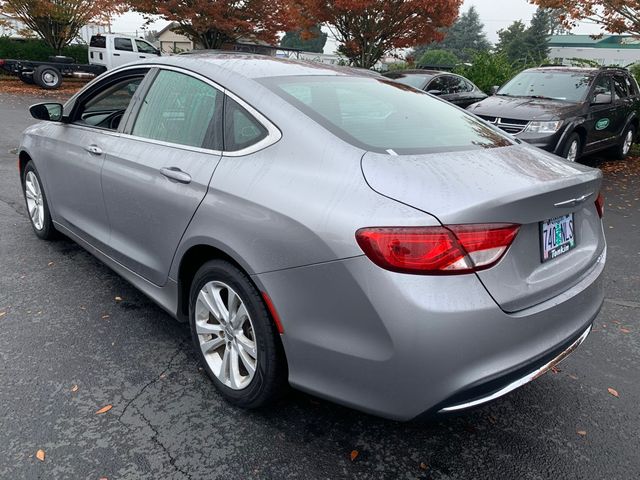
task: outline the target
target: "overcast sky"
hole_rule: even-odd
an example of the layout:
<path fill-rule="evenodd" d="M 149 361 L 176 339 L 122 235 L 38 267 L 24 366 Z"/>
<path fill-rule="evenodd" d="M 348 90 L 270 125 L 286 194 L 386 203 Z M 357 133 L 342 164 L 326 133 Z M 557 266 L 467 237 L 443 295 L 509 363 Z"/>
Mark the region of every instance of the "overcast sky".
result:
<path fill-rule="evenodd" d="M 470 6 L 474 5 L 478 11 L 489 39 L 493 44 L 498 40 L 497 31 L 507 26 L 517 19 L 528 23 L 536 8 L 526 0 L 465 0 L 461 12 L 466 11 Z M 140 36 L 140 28 L 144 22 L 141 15 L 133 13 L 127 13 L 114 21 L 112 28 L 114 32 L 133 34 L 137 31 Z M 590 34 L 599 32 L 599 26 L 588 24 L 582 24 L 572 32 Z M 335 49 L 335 42 L 329 40 L 325 48 L 325 53 L 332 53 Z M 161 20 L 152 25 L 151 29 L 160 30 L 168 23 Z"/>

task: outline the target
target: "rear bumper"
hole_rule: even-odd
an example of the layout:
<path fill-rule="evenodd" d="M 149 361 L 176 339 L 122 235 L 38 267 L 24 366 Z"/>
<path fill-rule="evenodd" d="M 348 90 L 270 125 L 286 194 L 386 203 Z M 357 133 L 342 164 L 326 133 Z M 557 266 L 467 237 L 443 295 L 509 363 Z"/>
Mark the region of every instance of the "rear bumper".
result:
<path fill-rule="evenodd" d="M 436 277 L 405 275 L 384 271 L 364 257 L 257 275 L 256 282 L 269 293 L 280 315 L 284 328 L 283 341 L 289 365 L 290 382 L 293 386 L 336 402 L 387 418 L 409 420 L 421 415 L 453 408 L 458 410 L 496 398 L 537 376 L 539 370 L 574 343 L 589 327 L 599 312 L 603 301 L 601 275 L 605 261 L 605 253 L 577 285 L 545 302 L 515 313 L 506 313 L 499 308 L 475 275 Z"/>

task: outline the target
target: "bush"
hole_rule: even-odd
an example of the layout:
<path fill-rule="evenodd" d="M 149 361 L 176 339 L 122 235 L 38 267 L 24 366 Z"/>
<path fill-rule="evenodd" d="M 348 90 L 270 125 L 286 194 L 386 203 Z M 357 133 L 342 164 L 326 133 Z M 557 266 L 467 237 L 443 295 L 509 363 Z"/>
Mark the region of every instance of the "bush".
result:
<path fill-rule="evenodd" d="M 640 83 L 640 63 L 635 63 L 629 67 L 630 72 L 631 72 L 639 83 Z"/>
<path fill-rule="evenodd" d="M 0 37 L 0 58 L 41 61 L 46 61 L 49 57 L 57 53 L 43 41 L 38 39 L 13 39 L 6 37 Z M 62 55 L 74 58 L 77 63 L 88 63 L 88 47 L 85 45 L 71 45 L 62 49 Z"/>
<path fill-rule="evenodd" d="M 504 84 L 522 70 L 529 67 L 529 65 L 515 65 L 510 62 L 505 54 L 497 53 L 483 53 L 485 52 L 474 55 L 471 65 L 460 65 L 454 71 L 470 80 L 486 93 L 490 93 L 493 86 L 500 86 Z"/>
<path fill-rule="evenodd" d="M 436 49 L 432 50 L 427 50 L 417 62 L 418 66 L 453 67 L 459 63 L 459 60 L 457 56 L 448 50 L 441 50 Z"/>

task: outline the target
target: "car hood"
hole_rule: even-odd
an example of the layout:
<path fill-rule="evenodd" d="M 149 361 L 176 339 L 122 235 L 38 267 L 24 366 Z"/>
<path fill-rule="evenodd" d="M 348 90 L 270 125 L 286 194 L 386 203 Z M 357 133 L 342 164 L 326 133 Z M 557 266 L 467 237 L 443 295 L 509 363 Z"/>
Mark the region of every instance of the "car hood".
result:
<path fill-rule="evenodd" d="M 581 105 L 577 104 L 554 100 L 544 99 L 537 99 L 521 97 L 509 97 L 496 95 L 488 98 L 469 107 L 468 110 L 477 115 L 532 121 L 530 120 L 559 120 L 567 118 L 575 114 L 581 110 Z"/>

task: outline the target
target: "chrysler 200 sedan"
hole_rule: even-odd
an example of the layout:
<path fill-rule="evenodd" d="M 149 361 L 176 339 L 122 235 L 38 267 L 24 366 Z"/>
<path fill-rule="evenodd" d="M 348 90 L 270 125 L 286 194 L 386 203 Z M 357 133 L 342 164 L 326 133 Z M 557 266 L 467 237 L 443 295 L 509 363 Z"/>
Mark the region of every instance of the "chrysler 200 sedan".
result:
<path fill-rule="evenodd" d="M 196 353 L 218 390 L 228 401 L 245 408 L 261 407 L 292 386 L 339 403 L 390 418 L 406 420 L 425 414 L 459 411 L 502 396 L 550 369 L 585 340 L 603 301 L 601 278 L 607 252 L 602 225 L 601 173 L 524 144 L 462 110 L 416 89 L 379 77 L 321 66 L 252 55 L 206 53 L 155 59 L 123 66 L 95 79 L 64 104 L 36 104 L 30 111 L 41 122 L 25 130 L 19 151 L 19 167 L 27 206 L 35 234 L 44 240 L 61 233 L 82 245 L 175 317 L 190 324 Z"/>

